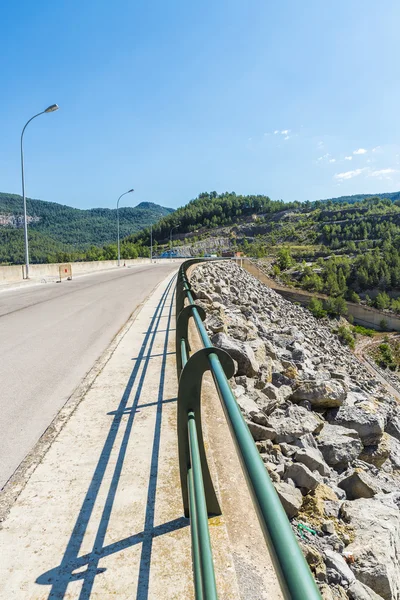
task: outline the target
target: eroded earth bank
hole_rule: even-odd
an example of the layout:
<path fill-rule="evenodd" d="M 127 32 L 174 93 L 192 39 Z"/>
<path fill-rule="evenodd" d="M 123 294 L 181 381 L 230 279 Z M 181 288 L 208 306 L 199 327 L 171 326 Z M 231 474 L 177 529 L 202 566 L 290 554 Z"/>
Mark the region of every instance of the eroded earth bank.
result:
<path fill-rule="evenodd" d="M 327 327 L 316 320 L 309 311 L 284 299 L 232 262 L 215 262 L 196 266 L 190 279 L 198 300 L 207 311 L 206 325 L 213 344 L 229 352 L 238 366 L 231 385 L 267 469 L 325 600 L 338 599 L 365 600 L 371 599 L 400 600 L 400 407 L 380 383 L 374 379 L 360 362 Z"/>

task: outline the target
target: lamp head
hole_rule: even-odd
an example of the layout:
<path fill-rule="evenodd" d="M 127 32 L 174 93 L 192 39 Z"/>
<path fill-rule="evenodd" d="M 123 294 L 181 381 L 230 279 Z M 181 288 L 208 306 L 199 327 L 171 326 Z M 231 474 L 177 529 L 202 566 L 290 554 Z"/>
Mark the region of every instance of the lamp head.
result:
<path fill-rule="evenodd" d="M 130 189 L 129 191 L 128 189 L 128 193 L 134 192 L 134 189 Z"/>
<path fill-rule="evenodd" d="M 51 105 L 43 112 L 48 113 L 53 112 L 59 109 L 59 106 L 56 104 L 52 104 L 54 105 Z"/>

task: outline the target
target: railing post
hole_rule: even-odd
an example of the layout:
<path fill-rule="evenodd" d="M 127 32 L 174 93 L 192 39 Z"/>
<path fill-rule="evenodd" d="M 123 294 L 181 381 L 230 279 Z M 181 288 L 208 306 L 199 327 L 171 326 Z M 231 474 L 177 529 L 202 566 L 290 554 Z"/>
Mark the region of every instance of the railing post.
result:
<path fill-rule="evenodd" d="M 215 516 L 222 514 L 212 481 L 206 457 L 202 430 L 201 409 L 201 391 L 203 375 L 210 367 L 208 357 L 211 352 L 218 356 L 228 379 L 233 375 L 234 367 L 232 359 L 225 351 L 215 348 L 203 348 L 189 358 L 180 375 L 178 391 L 178 439 L 180 474 L 183 503 L 185 516 L 189 517 L 189 503 L 187 482 L 188 472 L 190 465 L 190 451 L 188 435 L 188 413 L 193 412 L 196 416 L 196 425 L 200 457 L 208 515 Z"/>

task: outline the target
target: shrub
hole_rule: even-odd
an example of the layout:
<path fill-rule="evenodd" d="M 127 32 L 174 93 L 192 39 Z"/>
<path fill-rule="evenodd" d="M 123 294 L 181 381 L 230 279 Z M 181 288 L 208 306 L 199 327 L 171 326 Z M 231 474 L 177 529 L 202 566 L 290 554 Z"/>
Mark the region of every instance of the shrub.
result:
<path fill-rule="evenodd" d="M 387 309 L 390 307 L 390 297 L 384 292 L 380 292 L 377 296 L 375 300 L 375 305 L 378 309 L 382 310 Z"/>
<path fill-rule="evenodd" d="M 380 328 L 384 331 L 387 331 L 388 325 L 387 319 L 382 318 L 379 324 Z"/>
<path fill-rule="evenodd" d="M 313 297 L 308 305 L 308 308 L 315 318 L 319 319 L 325 317 L 327 314 L 323 307 L 323 305 L 322 301 L 315 297 Z"/>
<path fill-rule="evenodd" d="M 352 327 L 353 331 L 353 332 L 358 334 L 370 337 L 373 337 L 375 333 L 375 331 L 371 329 L 366 328 L 360 325 L 356 325 Z"/>
<path fill-rule="evenodd" d="M 350 302 L 351 302 L 359 304 L 360 302 L 360 296 L 353 290 L 349 290 L 348 294 L 348 298 Z"/>
<path fill-rule="evenodd" d="M 350 330 L 350 329 L 343 325 L 342 325 L 338 327 L 338 332 L 337 334 L 342 344 L 347 345 L 352 349 L 354 349 L 355 345 L 355 340 Z"/>

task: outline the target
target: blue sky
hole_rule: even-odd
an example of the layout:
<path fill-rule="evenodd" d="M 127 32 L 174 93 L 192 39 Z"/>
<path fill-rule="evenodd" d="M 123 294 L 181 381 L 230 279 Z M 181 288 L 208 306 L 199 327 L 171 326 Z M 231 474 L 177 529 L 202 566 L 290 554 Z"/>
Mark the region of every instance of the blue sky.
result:
<path fill-rule="evenodd" d="M 0 191 L 20 193 L 19 135 L 26 120 L 55 101 L 61 106 L 57 113 L 41 116 L 30 124 L 25 137 L 27 195 L 79 207 L 114 206 L 118 195 L 133 186 L 136 194 L 126 202 L 152 201 L 176 208 L 206 190 L 260 193 L 287 201 L 323 198 L 350 194 L 400 190 L 400 104 L 399 49 L 400 3 L 396 0 L 337 0 L 333 3 L 319 0 L 206 0 L 202 2 L 125 0 L 70 0 L 63 2 L 21 0 L 0 3 L 1 52 L 0 57 Z"/>

